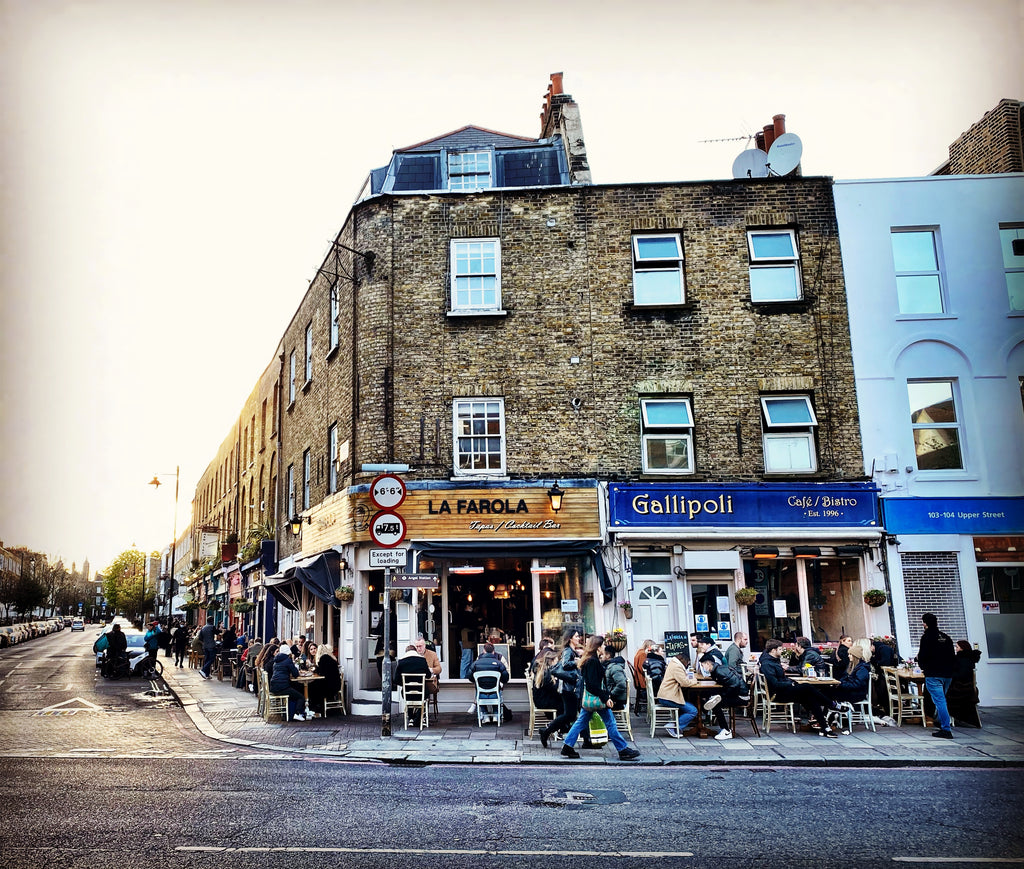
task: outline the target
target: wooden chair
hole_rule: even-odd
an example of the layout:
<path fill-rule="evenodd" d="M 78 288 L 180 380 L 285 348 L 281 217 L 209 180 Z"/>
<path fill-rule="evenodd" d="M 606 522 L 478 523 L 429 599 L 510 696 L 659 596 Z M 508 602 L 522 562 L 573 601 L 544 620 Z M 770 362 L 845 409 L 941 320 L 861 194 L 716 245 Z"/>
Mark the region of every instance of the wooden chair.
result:
<path fill-rule="evenodd" d="M 414 713 L 418 712 L 418 726 L 420 731 L 429 725 L 429 707 L 426 689 L 426 677 L 422 674 L 406 674 L 402 676 L 401 692 L 403 701 L 405 729 L 409 729 L 410 722 L 417 726 Z"/>
<path fill-rule="evenodd" d="M 897 720 L 897 725 L 901 726 L 904 719 L 911 721 L 915 719 L 920 719 L 922 727 L 927 727 L 926 722 L 923 693 L 919 694 L 903 691 L 896 668 L 886 667 L 883 668 L 890 705 L 890 715 Z"/>
<path fill-rule="evenodd" d="M 537 724 L 541 717 L 542 717 L 550 723 L 559 714 L 559 710 L 546 708 L 540 708 L 536 707 L 532 684 L 529 669 L 527 669 L 527 693 L 529 701 L 529 720 L 526 734 L 528 738 L 532 738 Z"/>
<path fill-rule="evenodd" d="M 627 681 L 627 697 L 625 706 L 622 708 L 616 708 L 612 710 L 616 726 L 622 735 L 628 733 L 628 739 L 634 740 L 631 724 L 631 713 L 629 697 L 630 687 L 628 679 Z"/>
<path fill-rule="evenodd" d="M 740 707 L 735 707 L 731 706 L 727 707 L 727 714 L 729 727 L 734 738 L 736 735 L 736 720 L 745 721 L 750 724 L 755 736 L 760 738 L 760 730 L 757 721 L 757 714 L 755 710 L 755 693 L 751 691 L 751 700 L 744 706 Z M 736 716 L 737 708 L 743 710 L 746 714 L 742 716 Z"/>
<path fill-rule="evenodd" d="M 679 727 L 679 709 L 675 707 L 657 706 L 653 688 L 652 679 L 645 679 L 648 709 L 648 721 L 650 728 L 650 737 L 654 738 L 656 730 L 659 725 L 673 725 L 678 733 Z"/>
<path fill-rule="evenodd" d="M 330 710 L 334 709 L 339 711 L 343 715 L 347 715 L 348 711 L 345 704 L 345 679 L 343 671 L 341 674 L 341 684 L 338 693 L 332 697 L 325 698 L 324 703 L 324 716 L 326 717 Z"/>
<path fill-rule="evenodd" d="M 763 723 L 766 733 L 770 733 L 772 723 L 782 724 L 796 733 L 797 729 L 795 709 L 795 703 L 776 701 L 769 692 L 764 674 L 758 673 L 756 679 L 759 684 L 759 690 L 761 697 L 760 701 L 763 705 Z"/>
<path fill-rule="evenodd" d="M 852 732 L 854 724 L 859 723 L 867 729 L 876 731 L 872 709 L 872 679 L 868 678 L 868 691 L 865 699 L 856 703 L 851 704 L 851 708 L 846 709 L 841 716 L 846 722 L 845 729 Z"/>

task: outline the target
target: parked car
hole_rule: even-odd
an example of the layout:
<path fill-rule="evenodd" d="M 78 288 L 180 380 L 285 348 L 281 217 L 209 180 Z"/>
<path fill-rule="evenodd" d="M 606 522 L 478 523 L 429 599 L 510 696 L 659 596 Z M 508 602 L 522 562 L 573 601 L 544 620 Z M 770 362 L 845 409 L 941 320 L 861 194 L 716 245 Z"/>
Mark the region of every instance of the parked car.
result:
<path fill-rule="evenodd" d="M 28 625 L 24 623 L 16 623 L 11 626 L 16 634 L 17 642 L 23 642 L 28 639 L 30 639 L 32 635 Z"/>
<path fill-rule="evenodd" d="M 13 626 L 0 626 L 0 648 L 4 648 L 15 645 L 19 639 Z"/>
<path fill-rule="evenodd" d="M 80 618 L 76 618 L 71 621 L 71 631 L 84 631 L 85 629 L 84 621 Z"/>
<path fill-rule="evenodd" d="M 130 667 L 133 668 L 140 659 L 146 655 L 144 644 L 144 633 L 134 630 L 124 630 L 127 642 L 127 651 Z M 106 658 L 106 650 L 96 653 L 96 666 L 101 668 Z M 103 631 L 104 634 L 109 634 L 110 629 Z"/>

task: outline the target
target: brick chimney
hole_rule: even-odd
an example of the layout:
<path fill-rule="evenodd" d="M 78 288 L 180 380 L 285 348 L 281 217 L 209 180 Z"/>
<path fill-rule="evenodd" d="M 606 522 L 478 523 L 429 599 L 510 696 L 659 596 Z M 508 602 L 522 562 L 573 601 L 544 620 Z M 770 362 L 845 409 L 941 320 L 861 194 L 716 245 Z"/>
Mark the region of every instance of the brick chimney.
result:
<path fill-rule="evenodd" d="M 563 92 L 563 72 L 550 74 L 550 82 L 545 96 L 541 114 L 541 139 L 561 136 L 565 150 L 569 169 L 571 184 L 592 184 L 591 175 L 586 153 L 579 108 L 571 96 Z"/>

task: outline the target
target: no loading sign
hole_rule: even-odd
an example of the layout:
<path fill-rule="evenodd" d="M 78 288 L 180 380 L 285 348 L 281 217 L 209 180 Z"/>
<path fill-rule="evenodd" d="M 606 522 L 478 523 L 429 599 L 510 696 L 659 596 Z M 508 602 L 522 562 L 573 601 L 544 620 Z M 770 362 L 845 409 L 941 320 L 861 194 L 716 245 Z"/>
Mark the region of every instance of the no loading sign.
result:
<path fill-rule="evenodd" d="M 406 533 L 406 524 L 400 515 L 391 511 L 382 511 L 375 514 L 370 521 L 369 531 L 372 539 L 379 547 L 395 547 L 404 540 Z"/>

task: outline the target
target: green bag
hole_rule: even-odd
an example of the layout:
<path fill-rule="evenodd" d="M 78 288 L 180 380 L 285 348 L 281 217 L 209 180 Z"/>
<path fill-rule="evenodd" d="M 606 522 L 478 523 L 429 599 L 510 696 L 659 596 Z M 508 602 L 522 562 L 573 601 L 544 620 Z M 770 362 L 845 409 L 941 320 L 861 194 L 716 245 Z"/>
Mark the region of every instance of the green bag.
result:
<path fill-rule="evenodd" d="M 608 743 L 608 734 L 606 726 L 600 716 L 596 712 L 592 714 L 589 726 L 589 731 L 591 744 L 596 745 L 602 745 Z"/>
<path fill-rule="evenodd" d="M 93 651 L 96 653 L 104 651 L 108 648 L 108 638 L 106 633 L 103 633 L 95 642 L 93 646 Z"/>

